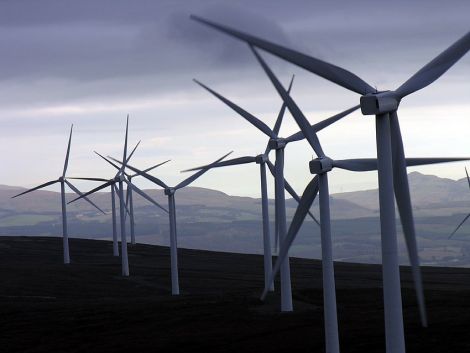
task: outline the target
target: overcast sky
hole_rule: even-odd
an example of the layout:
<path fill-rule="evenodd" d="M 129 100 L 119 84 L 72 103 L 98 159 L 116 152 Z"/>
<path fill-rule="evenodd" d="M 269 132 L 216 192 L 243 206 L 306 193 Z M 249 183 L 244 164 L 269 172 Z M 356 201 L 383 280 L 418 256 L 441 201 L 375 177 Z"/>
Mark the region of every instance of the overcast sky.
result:
<path fill-rule="evenodd" d="M 283 44 L 349 69 L 380 90 L 395 89 L 421 67 L 469 30 L 470 1 L 378 1 L 218 1 L 202 0 L 180 1 L 93 1 L 48 1 L 0 0 L 0 132 L 1 184 L 31 186 L 58 177 L 62 170 L 70 124 L 75 124 L 68 176 L 112 177 L 115 172 L 93 154 L 93 150 L 116 156 L 121 156 L 126 113 L 130 114 L 130 145 L 143 140 L 133 159 L 133 165 L 143 168 L 167 159 L 173 160 L 154 173 L 171 185 L 186 177 L 180 170 L 209 162 L 231 150 L 235 151 L 232 157 L 258 154 L 264 150 L 267 140 L 265 136 L 215 98 L 191 81 L 195 77 L 272 126 L 281 104 L 279 97 L 245 44 L 190 20 L 189 14 L 194 13 Z M 403 100 L 399 113 L 407 156 L 469 156 L 470 100 L 470 55 L 467 55 L 434 84 Z M 296 75 L 292 94 L 312 124 L 358 103 L 359 96 L 267 54 L 262 54 L 285 85 L 292 74 Z M 375 157 L 374 118 L 357 112 L 318 134 L 325 151 L 332 158 Z M 259 179 L 256 164 L 211 171 L 193 185 L 213 188 L 235 195 L 259 196 Z M 300 194 L 310 178 L 307 165 L 313 154 L 306 142 L 288 145 L 286 152 L 286 176 Z M 335 171 L 330 178 L 332 192 L 376 187 L 376 174 Z M 464 162 L 411 170 L 457 179 L 464 177 Z M 298 130 L 292 117 L 287 114 L 280 135 L 287 135 Z M 142 181 L 143 188 L 152 185 Z M 84 190 L 92 184 L 81 184 Z"/>

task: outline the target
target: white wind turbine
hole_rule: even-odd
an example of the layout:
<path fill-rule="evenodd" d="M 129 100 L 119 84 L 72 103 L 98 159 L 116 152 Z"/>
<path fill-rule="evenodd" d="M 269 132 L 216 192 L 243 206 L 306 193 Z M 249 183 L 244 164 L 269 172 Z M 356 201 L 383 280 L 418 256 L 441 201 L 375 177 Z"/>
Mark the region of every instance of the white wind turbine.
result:
<path fill-rule="evenodd" d="M 279 236 L 281 242 L 286 234 L 286 220 L 285 197 L 284 188 L 285 190 L 284 167 L 284 150 L 287 144 L 294 141 L 302 140 L 304 137 L 301 131 L 286 138 L 279 137 L 279 131 L 285 107 L 284 103 L 281 109 L 280 119 L 277 120 L 273 131 L 263 122 L 242 108 L 200 82 L 196 80 L 194 81 L 204 88 L 239 114 L 262 132 L 269 137 L 267 151 L 274 149 L 276 153 L 275 174 L 274 172 L 275 182 L 275 205 L 276 215 L 275 219 L 276 231 L 276 241 Z M 281 268 L 281 311 L 293 311 L 289 261 L 288 256 L 284 261 Z M 355 106 L 320 122 L 312 126 L 317 132 L 346 116 L 360 107 Z M 289 88 L 289 93 L 292 85 L 292 79 Z"/>
<path fill-rule="evenodd" d="M 112 225 L 113 237 L 112 235 L 113 243 L 113 256 L 119 256 L 119 251 L 117 230 L 116 213 L 116 207 L 115 194 L 119 195 L 118 191 L 114 183 L 110 184 L 111 204 Z M 72 177 L 69 179 L 83 180 L 101 182 L 107 182 L 115 180 L 119 172 L 111 179 L 108 179 L 96 177 Z M 139 141 L 130 155 L 128 159 L 130 159 L 136 149 L 140 143 Z M 97 155 L 104 159 L 109 163 L 105 158 L 95 151 L 94 151 Z M 119 170 L 120 168 L 116 166 Z"/>
<path fill-rule="evenodd" d="M 70 257 L 68 236 L 67 217 L 66 209 L 65 190 L 65 185 L 66 185 L 77 194 L 82 196 L 87 202 L 104 214 L 104 211 L 102 210 L 95 204 L 85 196 L 70 182 L 66 178 L 66 172 L 68 167 L 72 136 L 73 128 L 72 124 L 70 131 L 67 150 L 64 164 L 63 173 L 58 179 L 50 181 L 28 190 L 18 194 L 11 198 L 15 198 L 20 196 L 45 187 L 52 185 L 56 183 L 60 183 L 61 189 L 62 222 L 63 234 L 63 258 L 64 264 L 70 264 Z"/>
<path fill-rule="evenodd" d="M 121 168 L 107 159 L 97 152 L 95 150 L 95 153 L 109 163 L 114 167 L 118 169 L 118 171 L 114 177 L 110 179 L 91 177 L 75 177 L 69 179 L 74 179 L 91 181 L 104 182 L 113 182 L 108 186 L 110 187 L 111 197 L 112 226 L 113 232 L 113 256 L 119 256 L 118 238 L 117 234 L 116 215 L 116 209 L 115 194 L 119 196 L 118 191 L 115 184 L 118 182 L 116 178 L 118 175 Z M 129 197 L 131 194 L 132 187 L 128 187 L 127 191 L 126 202 L 126 214 L 129 214 L 131 222 L 131 240 L 132 238 L 134 228 L 133 223 L 134 215 L 133 208 L 133 204 L 131 200 L 130 205 L 132 207 L 128 207 Z M 163 162 L 145 169 L 146 172 L 150 171 L 170 161 L 168 160 Z M 132 184 L 132 178 L 138 175 L 137 174 L 131 175 L 125 173 L 130 184 Z M 128 157 L 127 161 L 129 161 L 140 142 L 140 140 Z M 144 193 L 146 195 L 143 197 L 152 203 L 155 204 L 154 200 Z M 160 207 L 157 203 L 156 205 Z"/>
<path fill-rule="evenodd" d="M 270 170 L 271 174 L 275 177 L 275 167 L 271 162 L 268 155 L 269 151 L 269 146 L 265 153 L 255 156 L 245 156 L 223 161 L 213 165 L 210 169 L 215 168 L 255 163 L 260 165 L 261 198 L 262 208 L 263 240 L 264 279 L 265 287 L 269 287 L 269 291 L 274 291 L 274 283 L 269 281 L 272 271 L 272 258 L 270 234 L 269 219 L 269 214 L 266 173 L 266 164 Z M 297 202 L 301 201 L 299 196 L 286 180 L 284 180 L 285 185 L 285 189 Z M 181 172 L 186 172 L 200 170 L 208 167 L 207 165 L 184 170 Z M 313 220 L 319 225 L 319 223 L 311 212 L 309 210 L 308 213 Z M 277 249 L 277 242 L 275 246 Z"/>
<path fill-rule="evenodd" d="M 382 244 L 383 282 L 386 342 L 386 353 L 404 353 L 405 348 L 397 241 L 395 218 L 395 199 L 399 209 L 407 247 L 411 260 L 412 272 L 420 303 L 422 324 L 426 327 L 427 323 L 424 307 L 424 299 L 416 240 L 406 167 L 406 162 L 397 112 L 400 103 L 403 98 L 429 85 L 441 76 L 470 50 L 470 31 L 426 65 L 394 91 L 379 91 L 351 72 L 321 60 L 228 27 L 194 16 L 190 16 L 195 20 L 278 56 L 336 84 L 361 95 L 360 102 L 363 115 L 376 115 L 376 129 L 380 215 Z M 316 152 L 319 157 L 325 154 L 317 144 Z"/>
<path fill-rule="evenodd" d="M 138 145 L 134 149 L 128 159 L 127 156 L 128 128 L 129 116 L 127 116 L 126 125 L 126 129 L 124 145 L 123 157 L 120 168 L 114 165 L 119 170 L 114 178 L 107 181 L 103 184 L 79 197 L 69 202 L 73 202 L 83 197 L 85 197 L 109 186 L 114 186 L 118 183 L 117 192 L 120 204 L 120 220 L 121 242 L 121 271 L 123 276 L 129 276 L 129 268 L 125 222 L 125 211 L 129 212 L 125 204 L 124 195 L 124 184 L 131 188 L 140 195 L 152 203 L 166 212 L 169 212 L 165 209 L 141 190 L 126 179 L 124 172 L 124 170 L 130 157 L 131 157 Z M 114 164 L 98 153 L 95 152 L 109 163 Z"/>
<path fill-rule="evenodd" d="M 301 201 L 292 221 L 273 272 L 273 276 L 269 281 L 273 281 L 274 277 L 278 271 L 283 258 L 285 258 L 306 215 L 306 212 L 310 207 L 319 192 L 319 199 L 321 230 L 322 264 L 324 311 L 326 352 L 339 353 L 339 342 L 334 274 L 331 234 L 329 196 L 328 173 L 334 168 L 363 172 L 377 170 L 378 166 L 377 159 L 362 159 L 334 160 L 323 154 L 310 162 L 309 167 L 311 173 L 316 175 L 309 184 L 302 195 Z M 282 86 L 277 78 L 257 52 L 253 49 L 254 53 L 273 84 L 291 112 L 294 118 L 314 150 L 315 151 L 323 151 L 315 131 L 311 127 L 299 108 Z M 449 158 L 406 158 L 406 166 L 414 166 L 468 160 L 468 158 Z M 267 294 L 267 287 L 262 295 L 263 301 Z"/>
<path fill-rule="evenodd" d="M 165 194 L 168 198 L 168 199 L 170 234 L 170 250 L 171 272 L 172 295 L 180 295 L 180 288 L 179 284 L 177 243 L 176 222 L 175 192 L 180 189 L 186 187 L 209 170 L 212 165 L 221 161 L 230 154 L 233 152 L 230 152 L 198 172 L 192 175 L 175 186 L 173 187 L 169 186 L 159 179 L 151 175 L 128 164 L 124 164 L 119 160 L 112 158 L 113 160 L 122 165 L 123 168 L 128 168 L 163 188 Z"/>

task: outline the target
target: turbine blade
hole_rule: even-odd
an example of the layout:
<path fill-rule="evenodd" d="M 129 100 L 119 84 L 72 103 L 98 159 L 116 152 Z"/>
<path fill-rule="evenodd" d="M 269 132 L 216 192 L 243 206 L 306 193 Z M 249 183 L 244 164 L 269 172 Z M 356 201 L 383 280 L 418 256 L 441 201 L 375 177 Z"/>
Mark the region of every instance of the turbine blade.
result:
<path fill-rule="evenodd" d="M 197 79 L 192 80 L 211 93 L 216 97 L 223 102 L 253 125 L 266 135 L 271 138 L 276 138 L 276 136 L 270 128 L 263 122 L 239 106 L 227 99 L 205 85 L 198 81 Z"/>
<path fill-rule="evenodd" d="M 455 229 L 450 235 L 448 238 L 449 239 L 451 239 L 453 236 L 467 220 L 470 216 L 470 214 L 468 214 L 459 224 Z"/>
<path fill-rule="evenodd" d="M 215 161 L 214 163 L 209 164 L 204 168 L 196 173 L 192 175 L 175 186 L 175 189 L 179 189 L 185 187 L 190 184 L 205 173 L 215 165 L 221 161 L 233 152 L 234 151 L 231 151 Z"/>
<path fill-rule="evenodd" d="M 141 196 L 148 201 L 161 209 L 167 213 L 168 213 L 168 210 L 166 209 L 157 202 L 142 190 L 133 184 L 127 181 L 126 181 L 130 188 L 131 186 L 132 190 Z"/>
<path fill-rule="evenodd" d="M 285 186 L 285 190 L 298 202 L 296 203 L 300 203 L 300 198 L 299 196 L 292 187 L 287 181 L 288 180 L 284 179 Z M 316 225 L 320 225 L 320 223 L 319 222 L 311 212 L 309 209 L 308 213 L 311 218 L 318 224 Z"/>
<path fill-rule="evenodd" d="M 315 132 L 311 127 L 308 121 L 303 114 L 296 104 L 293 100 L 285 90 L 277 78 L 261 57 L 253 46 L 251 48 L 256 57 L 278 92 L 281 97 L 286 104 L 289 110 L 299 126 L 304 135 L 316 153 L 320 158 L 325 156 Z"/>
<path fill-rule="evenodd" d="M 460 157 L 431 157 L 429 158 L 406 158 L 406 162 L 407 166 L 415 166 L 426 165 L 444 163 L 463 161 L 470 160 L 470 158 Z"/>
<path fill-rule="evenodd" d="M 95 178 L 79 177 L 69 177 L 66 179 L 81 180 L 96 181 L 105 182 L 109 181 L 109 179 L 99 178 Z"/>
<path fill-rule="evenodd" d="M 172 160 L 167 160 L 165 161 L 150 167 L 143 170 L 143 172 L 147 172 L 146 173 L 158 167 L 167 163 Z M 135 174 L 130 177 L 134 177 L 138 175 L 136 172 Z"/>
<path fill-rule="evenodd" d="M 287 234 L 280 249 L 280 251 L 268 283 L 271 284 L 279 271 L 281 265 L 287 256 L 290 248 L 306 216 L 318 193 L 319 187 L 318 176 L 315 176 L 307 186 L 303 193 L 298 206 L 291 223 Z M 269 286 L 264 288 L 261 298 L 261 300 L 264 300 L 269 290 Z"/>
<path fill-rule="evenodd" d="M 133 149 L 128 157 L 127 156 L 126 165 L 129 162 L 133 155 L 139 145 L 140 145 L 141 141 L 139 140 L 135 147 Z"/>
<path fill-rule="evenodd" d="M 69 138 L 68 143 L 68 144 L 65 161 L 64 164 L 63 172 L 62 177 L 65 177 L 66 172 L 68 167 L 69 159 L 71 145 L 72 133 L 73 129 L 73 125 L 72 123 L 70 130 Z"/>
<path fill-rule="evenodd" d="M 126 167 L 130 169 L 139 175 L 142 176 L 158 185 L 163 188 L 168 188 L 168 187 L 164 182 L 157 178 L 149 174 L 134 167 L 130 165 L 126 165 Z M 118 160 L 111 157 L 111 159 L 112 159 L 118 163 L 122 164 L 122 162 L 118 161 Z"/>
<path fill-rule="evenodd" d="M 274 126 L 273 131 L 276 136 L 279 136 L 279 133 L 280 129 L 287 106 L 286 105 L 284 101 L 281 107 L 281 108 Z M 271 150 L 270 145 L 268 140 L 264 154 L 265 155 L 267 155 L 270 151 Z M 292 76 L 288 89 L 288 94 L 290 94 L 290 93 L 295 75 L 292 75 Z"/>
<path fill-rule="evenodd" d="M 82 198 L 84 198 L 98 191 L 111 185 L 115 183 L 115 181 L 114 180 L 110 180 L 105 183 L 87 192 L 72 200 L 67 203 L 68 204 L 72 203 Z"/>
<path fill-rule="evenodd" d="M 197 16 L 191 15 L 192 19 L 216 29 L 239 39 L 264 50 L 285 60 L 301 67 L 315 74 L 341 86 L 362 95 L 368 93 L 375 93 L 376 90 L 356 75 L 344 69 L 326 62 L 290 49 L 242 32 L 236 30 L 204 19 Z"/>
<path fill-rule="evenodd" d="M 470 189 L 470 178 L 466 167 L 465 166 L 465 170 L 468 183 Z"/>
<path fill-rule="evenodd" d="M 398 95 L 400 99 L 427 86 L 439 78 L 470 50 L 470 30 L 462 37 L 423 67 L 395 91 Z"/>
<path fill-rule="evenodd" d="M 31 192 L 48 186 L 53 184 L 59 182 L 59 179 L 51 181 L 50 181 L 35 187 L 27 190 L 12 197 L 10 198 L 15 198 L 20 196 Z"/>
<path fill-rule="evenodd" d="M 243 156 L 245 157 L 240 157 L 229 160 L 223 161 L 212 165 L 210 168 L 215 168 L 229 166 L 245 164 L 249 163 L 256 162 L 256 157 L 248 156 Z M 209 167 L 209 165 L 204 165 L 206 166 L 202 166 L 184 170 L 180 172 L 187 172 L 191 171 L 200 170 Z"/>
<path fill-rule="evenodd" d="M 406 167 L 406 163 L 398 118 L 396 112 L 390 114 L 391 139 L 392 145 L 393 171 L 393 181 L 396 201 L 399 212 L 411 267 L 422 325 L 427 328 L 427 317 L 420 265 L 412 208 Z"/>
<path fill-rule="evenodd" d="M 332 162 L 334 167 L 346 170 L 360 172 L 377 170 L 377 158 L 365 158 L 363 159 L 358 159 L 336 160 Z"/>
<path fill-rule="evenodd" d="M 72 190 L 78 195 L 80 196 L 84 194 L 70 182 L 66 179 L 64 179 L 64 181 L 69 187 Z M 94 207 L 102 213 L 106 215 L 106 213 L 99 207 L 88 198 L 89 197 L 84 196 L 83 199 L 85 200 Z"/>
<path fill-rule="evenodd" d="M 101 157 L 103 159 L 114 167 L 119 171 L 121 170 L 121 167 L 117 166 L 116 164 L 112 162 L 108 159 L 96 151 L 94 151 L 94 153 Z M 113 159 L 113 160 L 117 161 L 114 159 Z M 123 164 L 120 162 L 119 162 L 119 163 Z"/>
<path fill-rule="evenodd" d="M 285 111 L 287 107 L 285 102 L 283 102 L 282 106 L 277 118 L 273 131 L 274 132 L 276 136 L 278 136 L 283 119 L 285 112 Z M 293 83 L 295 75 L 293 75 L 290 82 L 287 92 L 290 95 L 291 90 Z"/>
<path fill-rule="evenodd" d="M 363 159 L 359 159 L 337 160 L 333 161 L 333 166 L 337 168 L 353 171 L 360 172 L 369 171 L 373 171 L 377 170 L 377 159 L 373 158 L 365 158 Z M 439 157 L 435 158 L 406 158 L 406 166 L 415 166 L 435 164 L 441 163 L 454 162 L 468 160 L 468 158 L 460 157 Z"/>
<path fill-rule="evenodd" d="M 127 160 L 127 153 L 128 135 L 128 127 L 129 119 L 129 115 L 128 113 L 126 121 L 126 125 L 125 140 L 123 153 L 123 157 L 122 161 L 124 162 L 121 167 L 121 171 L 123 171 L 125 167 Z"/>
<path fill-rule="evenodd" d="M 345 117 L 356 110 L 361 106 L 357 105 L 344 111 L 331 117 L 319 122 L 312 125 L 311 126 L 311 127 L 316 133 L 336 122 Z M 286 138 L 287 143 L 288 142 L 292 142 L 302 140 L 305 138 L 304 134 L 300 131 Z"/>

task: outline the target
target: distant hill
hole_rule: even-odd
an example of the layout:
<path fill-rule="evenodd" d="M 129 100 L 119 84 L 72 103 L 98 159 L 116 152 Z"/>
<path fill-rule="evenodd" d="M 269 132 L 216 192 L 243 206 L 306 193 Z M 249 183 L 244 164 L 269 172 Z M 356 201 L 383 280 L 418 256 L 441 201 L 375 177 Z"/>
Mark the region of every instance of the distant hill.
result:
<path fill-rule="evenodd" d="M 178 241 L 181 246 L 189 248 L 248 253 L 262 253 L 262 232 L 261 203 L 259 198 L 231 196 L 219 191 L 196 187 L 189 187 L 178 191 L 176 196 Z M 470 223 L 463 226 L 452 240 L 448 240 L 449 234 L 470 210 L 470 194 L 465 178 L 457 181 L 413 172 L 409 177 L 420 254 L 424 264 L 447 266 L 470 266 Z M 332 229 L 335 259 L 347 261 L 376 263 L 381 261 L 380 242 L 380 230 L 377 189 L 334 194 L 331 198 Z M 0 235 L 61 235 L 60 193 L 51 191 L 37 191 L 15 199 L 10 197 L 26 189 L 18 187 L 0 186 Z M 107 214 L 103 215 L 83 200 L 68 205 L 69 234 L 74 237 L 109 239 L 111 235 L 110 191 L 97 193 L 91 197 Z M 134 204 L 137 242 L 166 245 L 169 240 L 168 215 L 136 194 Z M 299 233 L 291 252 L 295 256 L 317 258 L 321 256 L 319 227 L 308 217 Z M 161 190 L 150 189 L 145 191 L 167 208 L 167 199 Z M 286 199 L 288 223 L 297 207 L 297 202 L 292 199 Z M 400 260 L 404 265 L 408 262 L 403 238 L 399 235 Z M 274 230 L 274 201 L 270 200 L 270 216 L 271 230 Z M 318 219 L 318 201 L 311 208 Z M 77 196 L 69 193 L 66 200 L 71 200 Z M 401 226 L 396 229 L 401 233 Z"/>
<path fill-rule="evenodd" d="M 416 214 L 429 215 L 448 215 L 453 213 L 461 213 L 470 208 L 470 192 L 465 178 L 456 181 L 431 175 L 425 175 L 418 172 L 411 172 L 409 178 L 412 201 Z M 177 206 L 202 206 L 208 208 L 218 208 L 232 211 L 241 214 L 249 214 L 258 216 L 260 212 L 260 199 L 248 197 L 231 196 L 219 191 L 197 187 L 189 187 L 177 191 Z M 59 201 L 61 196 L 56 192 L 39 190 L 27 195 L 12 200 L 11 196 L 27 189 L 19 187 L 0 185 L 0 209 L 18 212 L 56 212 L 60 206 Z M 336 219 L 350 219 L 377 215 L 378 207 L 378 190 L 368 190 L 333 194 L 331 203 L 332 217 Z M 99 192 L 90 198 L 104 209 L 109 210 L 110 204 L 109 192 Z M 68 205 L 70 212 L 81 212 L 91 211 L 95 209 L 83 200 Z M 167 205 L 167 199 L 161 190 L 147 189 L 145 191 L 163 205 Z M 147 207 L 150 203 L 136 195 L 135 200 L 135 208 Z M 292 199 L 288 199 L 286 203 L 287 207 L 292 209 L 288 213 L 294 212 L 298 204 Z M 68 200 L 75 198 L 75 194 L 70 193 L 66 195 Z M 298 190 L 299 195 L 303 190 Z"/>
<path fill-rule="evenodd" d="M 413 206 L 416 214 L 423 215 L 448 215 L 454 213 L 463 213 L 470 210 L 470 193 L 466 178 L 463 178 L 456 181 L 448 178 L 442 178 L 432 175 L 425 175 L 418 172 L 413 172 L 408 175 L 410 187 L 410 192 Z M 374 210 L 378 210 L 378 189 L 368 190 L 334 194 L 334 198 L 350 201 L 367 209 Z"/>

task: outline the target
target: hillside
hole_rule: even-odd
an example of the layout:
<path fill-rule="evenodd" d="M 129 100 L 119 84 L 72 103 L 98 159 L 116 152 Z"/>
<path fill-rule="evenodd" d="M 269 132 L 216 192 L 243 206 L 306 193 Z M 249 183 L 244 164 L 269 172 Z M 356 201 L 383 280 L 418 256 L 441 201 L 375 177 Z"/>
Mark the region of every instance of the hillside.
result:
<path fill-rule="evenodd" d="M 189 186 L 176 194 L 178 239 L 181 245 L 188 248 L 247 253 L 262 253 L 261 204 L 258 198 L 231 196 L 219 191 Z M 442 266 L 470 266 L 470 222 L 463 226 L 452 240 L 448 240 L 449 234 L 470 210 L 470 194 L 465 178 L 457 181 L 413 172 L 409 176 L 420 253 L 423 264 Z M 334 194 L 331 201 L 332 225 L 335 258 L 339 260 L 369 263 L 380 263 L 380 234 L 377 189 L 347 193 Z M 49 191 L 39 191 L 11 200 L 11 196 L 24 189 L 4 186 L 0 188 L 0 235 L 61 235 L 60 197 L 58 193 Z M 68 206 L 69 233 L 72 237 L 110 239 L 111 233 L 110 196 L 108 191 L 93 196 L 93 200 L 109 213 L 103 215 L 82 200 Z M 136 236 L 138 242 L 162 245 L 169 243 L 168 218 L 166 214 L 137 195 L 135 201 Z M 308 219 L 300 231 L 292 249 L 292 255 L 310 258 L 319 258 L 321 253 L 319 228 L 312 220 Z M 162 191 L 153 189 L 145 191 L 166 206 L 167 201 Z M 399 236 L 400 261 L 404 264 L 408 263 L 403 237 Z M 289 198 L 286 203 L 289 221 L 298 204 Z M 270 218 L 272 231 L 274 216 L 273 200 L 270 200 Z M 311 209 L 318 217 L 318 207 L 316 202 Z M 68 193 L 67 198 L 72 199 L 73 195 Z"/>
<path fill-rule="evenodd" d="M 467 179 L 463 178 L 456 181 L 448 178 L 442 178 L 432 175 L 425 175 L 418 172 L 413 172 L 408 175 L 410 187 L 410 192 L 413 205 L 416 214 L 425 216 L 434 215 L 445 215 L 451 212 L 459 212 L 470 211 L 470 193 L 468 189 Z M 342 193 L 334 194 L 333 196 L 342 200 L 347 200 L 370 210 L 378 210 L 378 192 L 376 188 L 375 190 L 370 190 Z"/>
<path fill-rule="evenodd" d="M 278 293 L 271 294 L 265 303 L 258 301 L 262 280 L 262 260 L 260 256 L 188 250 L 180 250 L 180 281 L 183 294 L 179 297 L 170 296 L 169 248 L 144 245 L 129 247 L 131 277 L 121 278 L 119 259 L 112 257 L 111 242 L 72 239 L 71 244 L 72 265 L 61 265 L 61 240 L 56 238 L 0 237 L 0 275 L 3 280 L 0 289 L 0 338 L 3 352 L 63 352 L 205 352 L 322 352 L 324 348 L 322 311 L 321 268 L 318 261 L 295 259 L 291 261 L 294 303 L 294 313 L 280 314 Z M 408 268 L 402 268 L 402 275 L 407 353 L 468 352 L 470 345 L 467 330 L 470 319 L 470 269 L 424 268 L 424 284 L 430 326 L 426 329 L 420 328 L 417 309 Z M 384 352 L 384 334 L 380 266 L 339 263 L 336 267 L 338 313 L 342 353 Z"/>

